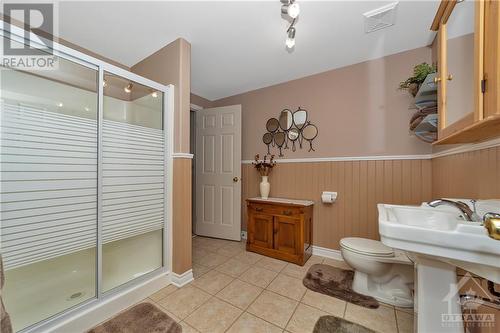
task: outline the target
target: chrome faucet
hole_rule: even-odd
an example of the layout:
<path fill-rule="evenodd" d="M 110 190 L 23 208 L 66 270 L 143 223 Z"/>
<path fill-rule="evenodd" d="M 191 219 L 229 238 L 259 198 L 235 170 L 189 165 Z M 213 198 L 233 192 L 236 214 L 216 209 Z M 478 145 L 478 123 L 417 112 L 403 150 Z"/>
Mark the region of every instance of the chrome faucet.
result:
<path fill-rule="evenodd" d="M 443 205 L 447 205 L 452 206 L 460 210 L 462 214 L 467 221 L 479 221 L 476 213 L 470 209 L 470 208 L 466 203 L 459 201 L 454 201 L 446 199 L 437 199 L 432 201 L 428 202 L 428 205 L 432 207 L 437 207 Z"/>

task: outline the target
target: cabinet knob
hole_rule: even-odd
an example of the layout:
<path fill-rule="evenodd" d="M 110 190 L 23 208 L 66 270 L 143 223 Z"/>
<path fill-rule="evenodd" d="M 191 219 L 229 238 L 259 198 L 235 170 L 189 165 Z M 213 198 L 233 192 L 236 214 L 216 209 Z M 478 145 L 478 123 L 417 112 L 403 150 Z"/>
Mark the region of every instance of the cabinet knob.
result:
<path fill-rule="evenodd" d="M 239 178 L 238 177 L 234 177 L 233 180 L 234 183 L 238 182 Z"/>
<path fill-rule="evenodd" d="M 447 78 L 448 82 L 449 81 L 453 80 L 453 75 L 451 74 L 449 74 Z"/>
<path fill-rule="evenodd" d="M 440 82 L 441 80 L 441 78 L 437 76 L 435 77 L 434 78 L 434 83 L 436 84 Z"/>

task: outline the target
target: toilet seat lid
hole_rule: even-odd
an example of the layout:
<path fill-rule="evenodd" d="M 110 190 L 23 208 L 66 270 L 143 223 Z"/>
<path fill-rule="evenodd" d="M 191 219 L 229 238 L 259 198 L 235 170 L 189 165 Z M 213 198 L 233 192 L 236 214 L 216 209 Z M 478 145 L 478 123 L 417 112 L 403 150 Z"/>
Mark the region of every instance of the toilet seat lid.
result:
<path fill-rule="evenodd" d="M 394 256 L 394 251 L 392 248 L 385 245 L 379 241 L 369 239 L 354 237 L 342 238 L 339 244 L 343 247 L 352 251 L 365 254 L 377 256 L 383 256 L 390 257 Z"/>

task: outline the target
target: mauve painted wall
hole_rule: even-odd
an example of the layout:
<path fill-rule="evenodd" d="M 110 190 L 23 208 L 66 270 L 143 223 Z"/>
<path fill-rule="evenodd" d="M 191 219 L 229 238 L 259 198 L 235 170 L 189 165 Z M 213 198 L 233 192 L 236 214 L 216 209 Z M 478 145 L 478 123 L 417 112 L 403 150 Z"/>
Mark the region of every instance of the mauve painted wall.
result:
<path fill-rule="evenodd" d="M 203 108 L 209 108 L 212 106 L 212 102 L 209 100 L 195 94 L 191 93 L 190 96 L 190 103 Z"/>
<path fill-rule="evenodd" d="M 308 110 L 310 120 L 319 128 L 319 134 L 314 143 L 315 152 L 309 152 L 304 148 L 295 152 L 285 150 L 285 158 L 332 157 L 377 155 L 410 155 L 431 153 L 431 146 L 420 141 L 408 132 L 408 123 L 413 111 L 408 109 L 412 99 L 407 92 L 397 89 L 399 82 L 407 78 L 415 65 L 424 62 L 431 63 L 431 48 L 424 47 L 322 73 L 218 100 L 212 102 L 212 107 L 242 104 L 242 156 L 244 160 L 252 159 L 256 153 L 264 154 L 267 148 L 262 142 L 266 121 L 271 117 L 278 117 L 281 110 L 285 108 L 295 109 L 300 106 Z"/>

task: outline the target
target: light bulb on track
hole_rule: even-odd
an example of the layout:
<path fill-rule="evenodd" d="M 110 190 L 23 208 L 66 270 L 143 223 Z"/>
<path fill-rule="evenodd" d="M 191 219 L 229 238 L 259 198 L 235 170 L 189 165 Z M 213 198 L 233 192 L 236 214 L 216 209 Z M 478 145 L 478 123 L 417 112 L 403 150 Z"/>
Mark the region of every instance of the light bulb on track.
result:
<path fill-rule="evenodd" d="M 290 27 L 288 31 L 288 35 L 285 43 L 286 43 L 287 48 L 292 49 L 295 45 L 295 36 L 296 30 L 294 27 Z"/>
<path fill-rule="evenodd" d="M 287 13 L 291 18 L 295 19 L 299 16 L 300 12 L 300 7 L 298 3 L 291 3 L 291 4 L 287 6 Z"/>
<path fill-rule="evenodd" d="M 299 4 L 293 1 L 289 2 L 286 2 L 283 6 L 282 4 L 281 10 L 282 14 L 288 15 L 290 18 L 295 19 L 299 16 L 300 12 L 300 8 Z"/>

